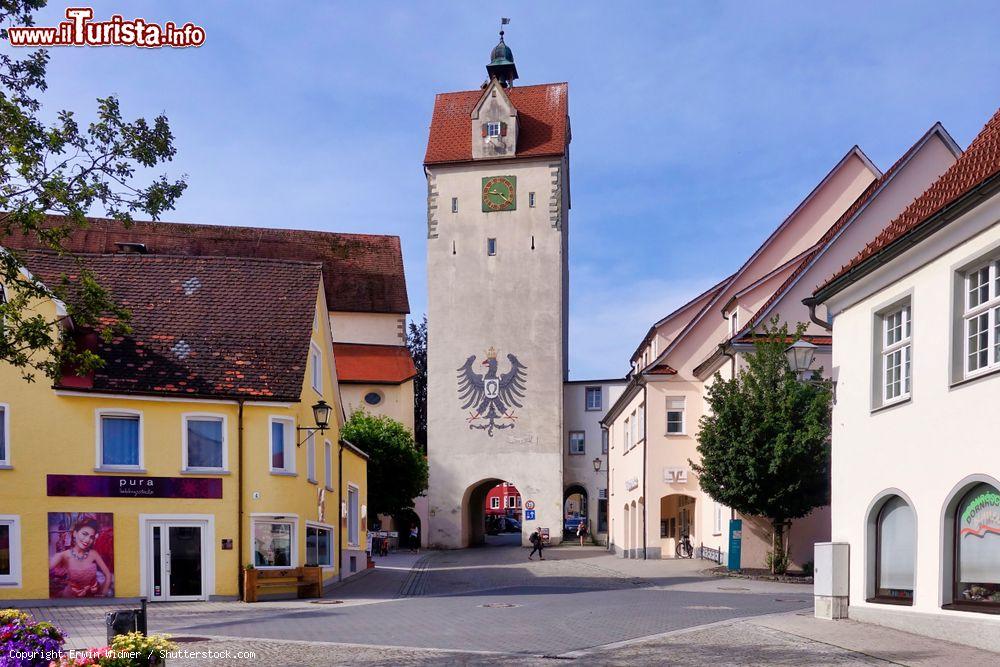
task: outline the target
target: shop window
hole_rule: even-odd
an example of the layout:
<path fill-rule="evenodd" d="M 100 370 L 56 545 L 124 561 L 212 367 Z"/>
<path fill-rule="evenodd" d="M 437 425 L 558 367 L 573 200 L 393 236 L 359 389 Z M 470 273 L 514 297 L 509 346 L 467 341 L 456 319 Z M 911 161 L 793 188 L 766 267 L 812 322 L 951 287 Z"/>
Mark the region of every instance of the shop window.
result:
<path fill-rule="evenodd" d="M 599 387 L 587 387 L 586 390 L 585 409 L 588 411 L 598 411 L 602 409 L 602 388 L 598 386 Z"/>
<path fill-rule="evenodd" d="M 957 544 L 953 576 L 954 588 L 953 602 L 962 607 L 981 611 L 1000 612 L 1000 492 L 990 484 L 980 483 L 968 491 L 958 503 L 954 519 L 956 531 L 955 538 Z"/>
<path fill-rule="evenodd" d="M 254 565 L 261 568 L 276 567 L 296 567 L 295 531 L 293 522 L 273 520 L 258 520 L 253 520 Z"/>
<path fill-rule="evenodd" d="M 98 468 L 129 469 L 140 469 L 142 464 L 141 437 L 141 420 L 138 413 L 131 412 L 127 413 L 99 413 L 99 455 Z"/>
<path fill-rule="evenodd" d="M 9 444 L 10 440 L 9 433 L 9 405 L 5 404 L 0 404 L 0 467 L 5 467 L 10 466 L 10 457 Z"/>
<path fill-rule="evenodd" d="M 685 434 L 685 397 L 668 397 L 666 400 L 666 433 L 669 435 Z"/>
<path fill-rule="evenodd" d="M 572 431 L 569 435 L 569 454 L 574 455 L 582 455 L 586 453 L 585 442 L 585 432 L 581 431 Z"/>
<path fill-rule="evenodd" d="M 21 586 L 21 560 L 20 537 L 20 518 L 15 515 L 0 515 L 0 586 Z"/>
<path fill-rule="evenodd" d="M 893 496 L 883 504 L 879 511 L 876 524 L 875 587 L 875 598 L 871 601 L 901 604 L 912 604 L 913 597 L 916 548 L 916 524 L 914 512 L 909 504 L 900 496 Z"/>
<path fill-rule="evenodd" d="M 184 469 L 198 472 L 222 471 L 226 469 L 227 459 L 225 436 L 225 418 L 220 416 L 196 415 L 185 415 L 183 419 L 183 461 Z"/>
<path fill-rule="evenodd" d="M 328 567 L 333 567 L 332 556 L 333 532 L 331 528 L 317 525 L 306 525 L 306 565 Z"/>
<path fill-rule="evenodd" d="M 348 531 L 348 544 L 357 547 L 360 543 L 359 529 L 360 507 L 360 498 L 359 489 L 353 486 L 349 486 L 348 491 L 348 519 L 347 523 Z"/>
<path fill-rule="evenodd" d="M 291 419 L 272 417 L 270 423 L 270 469 L 272 473 L 280 473 L 290 474 L 294 473 L 294 453 L 295 449 L 294 426 Z"/>

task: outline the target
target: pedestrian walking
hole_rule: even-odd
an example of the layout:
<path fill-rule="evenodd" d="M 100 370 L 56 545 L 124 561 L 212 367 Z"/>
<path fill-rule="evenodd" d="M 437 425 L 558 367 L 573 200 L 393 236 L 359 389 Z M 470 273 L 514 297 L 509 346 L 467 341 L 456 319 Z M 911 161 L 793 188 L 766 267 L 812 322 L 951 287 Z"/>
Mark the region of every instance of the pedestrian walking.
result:
<path fill-rule="evenodd" d="M 529 537 L 529 541 L 533 546 L 533 548 L 529 555 L 529 560 L 533 560 L 533 554 L 537 551 L 540 560 L 544 560 L 542 553 L 543 545 L 540 531 L 537 527 L 534 532 Z"/>
<path fill-rule="evenodd" d="M 420 547 L 419 526 L 415 524 L 413 524 L 410 529 L 409 536 L 409 549 L 411 553 L 417 553 Z"/>
<path fill-rule="evenodd" d="M 584 542 L 588 532 L 588 526 L 586 521 L 581 520 L 578 526 L 577 531 L 577 535 L 580 541 L 580 546 L 584 546 Z"/>

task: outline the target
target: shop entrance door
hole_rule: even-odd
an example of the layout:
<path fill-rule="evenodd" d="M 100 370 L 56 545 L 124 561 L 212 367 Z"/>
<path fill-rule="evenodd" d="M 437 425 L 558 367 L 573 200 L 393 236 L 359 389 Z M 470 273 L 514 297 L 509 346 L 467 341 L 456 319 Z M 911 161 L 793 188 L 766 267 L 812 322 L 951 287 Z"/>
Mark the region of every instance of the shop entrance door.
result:
<path fill-rule="evenodd" d="M 150 546 L 149 555 L 150 599 L 156 601 L 183 601 L 207 599 L 205 582 L 206 564 L 205 526 L 199 522 L 186 521 L 172 522 L 148 523 Z"/>

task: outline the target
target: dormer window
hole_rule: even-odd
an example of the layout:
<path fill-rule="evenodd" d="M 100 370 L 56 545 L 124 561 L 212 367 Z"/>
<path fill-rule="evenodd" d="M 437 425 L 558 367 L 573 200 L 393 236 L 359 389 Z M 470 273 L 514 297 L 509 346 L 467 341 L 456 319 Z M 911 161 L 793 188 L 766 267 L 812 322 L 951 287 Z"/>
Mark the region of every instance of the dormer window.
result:
<path fill-rule="evenodd" d="M 487 125 L 487 137 L 490 138 L 501 137 L 501 122 L 488 122 Z"/>
<path fill-rule="evenodd" d="M 739 321 L 738 310 L 734 309 L 729 317 L 730 325 L 730 337 L 735 336 L 739 331 Z"/>

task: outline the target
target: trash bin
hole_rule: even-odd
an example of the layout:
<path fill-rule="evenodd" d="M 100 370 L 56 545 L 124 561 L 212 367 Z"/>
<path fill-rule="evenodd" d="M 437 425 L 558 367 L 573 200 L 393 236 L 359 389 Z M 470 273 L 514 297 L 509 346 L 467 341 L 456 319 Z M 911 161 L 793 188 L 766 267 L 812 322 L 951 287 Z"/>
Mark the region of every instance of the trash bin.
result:
<path fill-rule="evenodd" d="M 115 636 L 135 632 L 140 632 L 144 635 L 148 634 L 147 629 L 147 600 L 143 597 L 140 602 L 142 607 L 138 609 L 130 609 L 107 612 L 105 617 L 107 632 L 107 641 L 110 646 Z"/>

